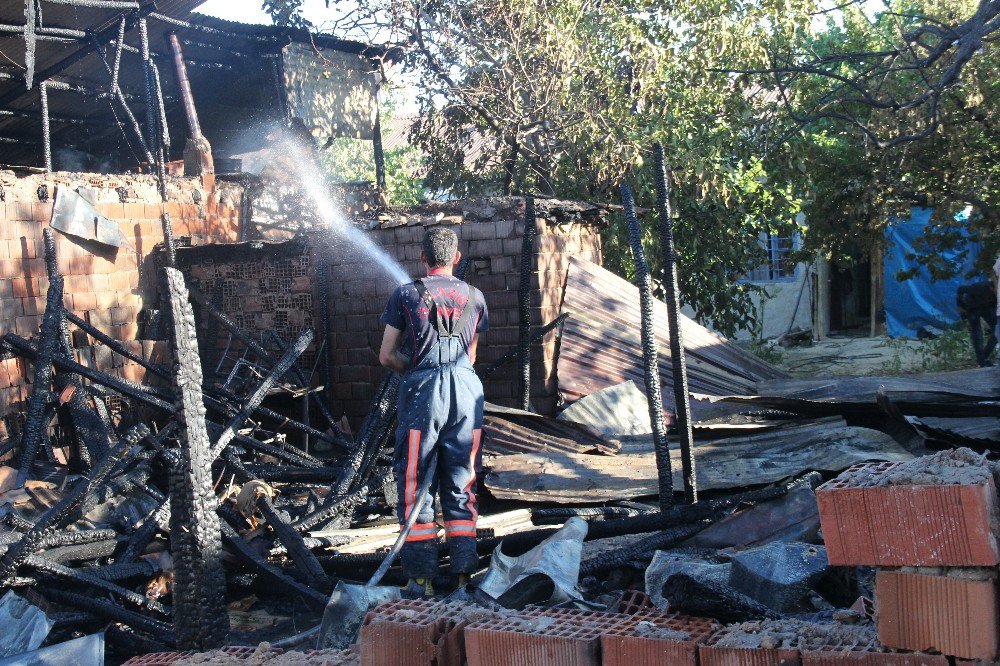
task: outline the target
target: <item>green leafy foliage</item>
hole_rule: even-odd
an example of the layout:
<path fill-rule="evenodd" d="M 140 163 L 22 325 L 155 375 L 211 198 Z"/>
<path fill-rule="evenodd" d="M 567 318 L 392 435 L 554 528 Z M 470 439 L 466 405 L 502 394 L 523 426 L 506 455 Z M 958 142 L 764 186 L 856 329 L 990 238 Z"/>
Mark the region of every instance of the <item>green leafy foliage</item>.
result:
<path fill-rule="evenodd" d="M 984 247 L 984 263 L 1000 246 L 997 141 L 997 94 L 1000 90 L 996 40 L 986 40 L 960 70 L 958 79 L 934 93 L 935 106 L 903 104 L 946 73 L 954 57 L 921 61 L 934 40 L 900 49 L 900 38 L 926 25 L 957 26 L 978 11 L 975 0 L 887 0 L 874 10 L 870 3 L 844 5 L 830 12 L 816 0 L 550 0 L 370 0 L 341 13 L 330 25 L 402 46 L 404 68 L 416 78 L 421 116 L 411 138 L 427 160 L 419 173 L 428 192 L 448 191 L 455 196 L 521 192 L 618 204 L 620 182 L 631 182 L 639 206 L 650 209 L 654 201 L 649 147 L 658 140 L 666 149 L 674 200 L 681 294 L 700 319 L 727 334 L 753 325 L 755 286 L 741 279 L 765 258 L 758 239 L 763 232 L 790 236 L 796 216 L 805 215 L 803 260 L 822 252 L 838 265 L 881 250 L 886 223 L 920 201 L 935 206 L 937 223 L 919 260 L 938 276 L 951 269 L 934 249 L 959 242 L 953 230 L 966 227 Z M 605 264 L 631 278 L 631 257 L 623 220 L 616 215 L 604 233 Z M 905 64 L 874 84 L 882 107 L 851 91 L 871 92 L 870 73 L 884 59 Z M 644 242 L 654 270 L 660 270 L 655 214 L 646 214 Z M 295 24 L 298 0 L 269 0 L 266 6 L 277 19 Z M 818 69 L 776 73 L 775 63 L 818 63 Z M 412 184 L 400 184 L 395 198 L 402 202 L 416 196 Z M 970 204 L 975 208 L 968 221 L 955 221 L 954 213 Z M 368 166 L 337 166 L 343 174 L 367 173 Z M 920 140 L 893 142 L 879 139 L 908 134 Z M 390 174 L 409 157 L 398 156 Z"/>

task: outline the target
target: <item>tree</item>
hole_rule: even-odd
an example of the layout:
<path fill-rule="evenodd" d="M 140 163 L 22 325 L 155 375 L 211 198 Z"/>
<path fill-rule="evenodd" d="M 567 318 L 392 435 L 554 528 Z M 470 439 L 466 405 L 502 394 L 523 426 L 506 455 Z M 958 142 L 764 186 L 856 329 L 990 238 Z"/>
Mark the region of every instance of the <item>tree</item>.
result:
<path fill-rule="evenodd" d="M 1000 204 L 995 186 L 997 175 L 997 104 L 1000 85 L 996 44 L 988 33 L 995 32 L 996 22 L 987 20 L 991 5 L 960 0 L 933 0 L 916 5 L 911 2 L 887 2 L 884 10 L 874 14 L 856 5 L 844 7 L 840 16 L 770 58 L 775 67 L 758 70 L 730 67 L 776 89 L 799 137 L 797 147 L 806 176 L 804 208 L 811 222 L 807 250 L 830 250 L 835 258 L 844 256 L 845 242 L 877 250 L 889 219 L 907 213 L 911 205 L 929 205 L 935 208 L 934 224 L 924 242 L 926 251 L 914 258 L 938 277 L 950 276 L 954 268 L 943 263 L 941 249 L 953 247 L 970 236 L 983 244 L 979 269 L 986 270 L 996 252 Z M 955 213 L 972 206 L 973 215 L 959 218 Z M 970 55 L 968 44 L 978 45 Z"/>
<path fill-rule="evenodd" d="M 634 184 L 641 206 L 653 205 L 653 188 L 646 163 L 652 143 L 659 140 L 666 147 L 679 217 L 676 227 L 683 297 L 703 319 L 727 334 L 750 325 L 753 315 L 752 286 L 738 279 L 764 260 L 759 233 L 787 233 L 801 207 L 796 184 L 774 175 L 795 170 L 786 165 L 797 159 L 791 143 L 771 140 L 789 124 L 766 89 L 722 71 L 729 59 L 762 68 L 774 43 L 791 40 L 810 24 L 810 2 L 690 0 L 671 5 L 641 0 L 469 0 L 428 2 L 409 0 L 374 0 L 332 17 L 325 27 L 341 33 L 377 35 L 405 49 L 404 65 L 419 77 L 421 120 L 412 136 L 429 157 L 426 183 L 432 190 L 443 185 L 464 195 L 480 192 L 524 192 L 618 203 L 618 185 L 626 178 Z M 631 268 L 622 224 L 615 220 L 605 235 L 605 263 L 628 277 Z M 471 170 L 464 158 L 473 141 L 485 142 L 488 148 Z M 650 236 L 650 257 L 659 255 Z"/>

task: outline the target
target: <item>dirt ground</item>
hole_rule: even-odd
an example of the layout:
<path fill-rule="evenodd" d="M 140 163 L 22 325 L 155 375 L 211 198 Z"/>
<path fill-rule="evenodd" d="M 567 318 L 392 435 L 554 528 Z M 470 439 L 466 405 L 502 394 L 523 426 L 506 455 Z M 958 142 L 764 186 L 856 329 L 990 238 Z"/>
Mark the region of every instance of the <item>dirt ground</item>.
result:
<path fill-rule="evenodd" d="M 882 337 L 853 337 L 831 338 L 813 343 L 812 346 L 800 346 L 780 350 L 781 358 L 777 364 L 795 377 L 807 378 L 829 376 L 893 375 L 914 373 L 923 371 L 923 357 L 920 350 L 924 342 L 915 340 L 898 340 Z"/>

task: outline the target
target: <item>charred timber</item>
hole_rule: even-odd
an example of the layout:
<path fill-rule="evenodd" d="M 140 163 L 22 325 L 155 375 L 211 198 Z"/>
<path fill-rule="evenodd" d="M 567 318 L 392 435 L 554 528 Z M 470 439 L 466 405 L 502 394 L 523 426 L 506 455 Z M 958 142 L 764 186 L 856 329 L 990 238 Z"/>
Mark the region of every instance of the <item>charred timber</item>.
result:
<path fill-rule="evenodd" d="M 33 527 L 17 543 L 12 545 L 0 561 L 0 585 L 6 585 L 16 574 L 17 570 L 28 556 L 38 551 L 40 542 L 55 530 L 63 526 L 68 516 L 82 504 L 88 494 L 102 482 L 131 447 L 150 434 L 148 427 L 139 425 L 130 430 L 115 447 L 113 447 L 91 472 L 90 478 L 83 478 L 58 502 L 42 515 Z"/>
<path fill-rule="evenodd" d="M 624 548 L 602 554 L 581 563 L 580 576 L 590 575 L 611 570 L 622 567 L 633 561 L 640 560 L 646 561 L 652 558 L 656 551 L 669 548 L 675 546 L 705 529 L 725 515 L 721 511 L 713 516 L 690 524 L 673 527 L 643 538 Z"/>
<path fill-rule="evenodd" d="M 211 446 L 205 421 L 205 408 L 201 393 L 202 371 L 197 346 L 195 322 L 182 272 L 172 268 L 164 268 L 162 275 L 164 290 L 168 298 L 176 373 L 174 384 L 177 397 L 177 415 L 181 445 L 179 463 L 171 467 L 169 475 L 171 516 L 170 523 L 170 541 L 175 563 L 174 576 L 174 627 L 179 648 L 204 650 L 212 649 L 224 643 L 229 631 L 229 620 L 225 600 L 225 577 L 221 559 L 222 551 L 219 520 L 215 510 L 218 503 L 213 490 Z"/>
<path fill-rule="evenodd" d="M 296 361 L 312 342 L 313 335 L 312 331 L 307 329 L 299 337 L 294 344 L 281 358 L 248 398 L 239 411 L 227 424 L 211 449 L 210 458 L 213 460 L 219 456 L 246 420 L 256 409 L 278 381 Z"/>
<path fill-rule="evenodd" d="M 642 244 L 642 233 L 636 216 L 631 188 L 623 182 L 621 192 L 640 296 L 640 307 L 641 321 L 640 328 L 644 370 L 644 377 L 650 418 L 652 427 L 658 480 L 659 500 L 661 510 L 665 511 L 673 505 L 673 490 L 671 461 L 669 452 L 660 381 L 657 346 L 653 325 L 653 305 L 652 280 Z"/>
<path fill-rule="evenodd" d="M 315 589 L 326 591 L 330 590 L 330 581 L 320 564 L 304 542 L 301 534 L 277 511 L 266 493 L 261 493 L 257 498 L 256 505 L 279 541 L 285 546 L 290 557 L 294 562 L 308 585 Z M 231 470 L 239 481 L 244 484 L 254 479 L 235 456 L 229 455 L 226 459 L 227 468 Z"/>
<path fill-rule="evenodd" d="M 175 645 L 174 637 L 168 624 L 151 618 L 108 601 L 76 593 L 59 590 L 47 585 L 40 591 L 46 598 L 61 605 L 84 610 L 112 621 L 121 623 L 148 634 L 157 641 L 169 646 Z"/>
<path fill-rule="evenodd" d="M 685 501 L 691 504 L 697 502 L 697 485 L 695 460 L 693 450 L 693 434 L 686 357 L 681 326 L 681 308 L 678 281 L 677 254 L 674 239 L 672 209 L 663 148 L 658 142 L 654 147 L 654 159 L 663 279 L 665 289 L 675 402 L 675 410 L 680 444 Z"/>
<path fill-rule="evenodd" d="M 230 517 L 235 521 L 236 517 L 231 514 L 227 515 L 228 507 L 219 507 L 219 512 L 223 515 L 222 532 L 225 543 L 234 550 L 237 556 L 247 564 L 274 582 L 279 587 L 298 594 L 302 599 L 315 608 L 320 609 L 325 608 L 329 596 L 286 575 L 279 569 L 264 559 L 236 530 L 230 523 Z"/>
<path fill-rule="evenodd" d="M 60 332 L 59 322 L 62 312 L 63 290 L 63 278 L 57 273 L 51 277 L 46 297 L 46 305 L 41 326 L 39 346 L 34 369 L 33 390 L 29 400 L 21 447 L 16 483 L 16 487 L 23 487 L 27 479 L 39 447 L 46 436 L 46 430 L 44 417 L 52 381 L 52 366 L 58 349 Z M 47 227 L 43 231 L 45 241 L 46 255 L 54 251 L 54 238 L 52 229 Z M 55 262 L 54 257 L 48 255 L 45 260 Z"/>

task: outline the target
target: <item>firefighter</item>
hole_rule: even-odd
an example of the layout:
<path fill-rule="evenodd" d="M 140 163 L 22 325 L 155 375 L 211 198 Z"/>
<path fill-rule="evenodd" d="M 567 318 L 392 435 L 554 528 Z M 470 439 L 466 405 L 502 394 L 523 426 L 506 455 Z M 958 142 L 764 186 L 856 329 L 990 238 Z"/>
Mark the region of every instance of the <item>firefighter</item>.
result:
<path fill-rule="evenodd" d="M 476 552 L 477 480 L 480 469 L 484 398 L 482 384 L 473 369 L 479 335 L 488 329 L 487 307 L 480 291 L 452 275 L 460 257 L 457 235 L 447 227 L 432 227 L 425 235 L 421 256 L 427 276 L 396 288 L 380 318 L 385 326 L 379 357 L 383 366 L 401 374 L 397 410 L 398 416 L 394 460 L 398 496 L 397 515 L 402 526 L 418 501 L 417 491 L 426 474 L 432 474 L 431 499 L 439 495 L 450 559 L 450 571 L 458 585 L 464 585 L 479 563 Z M 438 571 L 437 526 L 432 501 L 426 501 L 399 555 L 408 580 L 407 593 L 417 596 L 433 596 L 432 578 Z M 436 465 L 431 469 L 431 456 L 436 451 Z"/>

